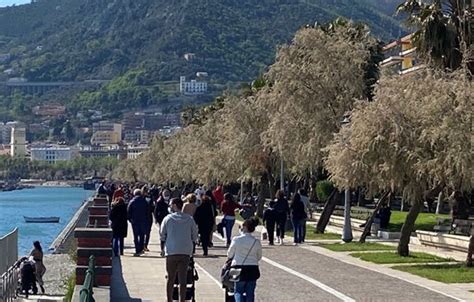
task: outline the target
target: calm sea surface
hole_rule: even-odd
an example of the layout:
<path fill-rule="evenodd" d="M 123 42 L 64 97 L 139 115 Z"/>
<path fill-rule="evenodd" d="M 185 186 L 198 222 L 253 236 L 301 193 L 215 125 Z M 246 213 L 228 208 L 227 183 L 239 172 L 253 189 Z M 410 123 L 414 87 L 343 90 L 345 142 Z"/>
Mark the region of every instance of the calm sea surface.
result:
<path fill-rule="evenodd" d="M 19 255 L 23 255 L 27 253 L 31 250 L 33 241 L 39 240 L 46 251 L 49 246 L 68 223 L 77 210 L 85 199 L 92 195 L 93 191 L 88 191 L 81 188 L 57 187 L 37 187 L 37 188 L 6 192 L 0 192 L 0 237 L 11 231 L 17 226 L 19 229 Z M 34 217 L 47 216 L 56 216 L 60 217 L 60 223 L 25 223 L 23 216 L 30 216 Z"/>

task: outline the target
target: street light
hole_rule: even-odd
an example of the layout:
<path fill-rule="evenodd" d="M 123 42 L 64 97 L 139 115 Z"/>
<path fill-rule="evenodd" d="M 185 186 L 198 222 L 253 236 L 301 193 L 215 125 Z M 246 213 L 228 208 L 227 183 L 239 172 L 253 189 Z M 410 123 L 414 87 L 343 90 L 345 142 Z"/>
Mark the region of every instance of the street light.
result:
<path fill-rule="evenodd" d="M 344 202 L 344 222 L 342 236 L 342 241 L 346 243 L 352 242 L 353 238 L 351 223 L 351 216 L 350 218 L 351 210 L 351 206 L 350 189 L 346 187 L 345 191 Z M 341 126 L 343 127 L 347 125 L 351 122 L 350 117 L 350 113 L 346 113 L 344 116 L 343 120 L 341 122 Z"/>

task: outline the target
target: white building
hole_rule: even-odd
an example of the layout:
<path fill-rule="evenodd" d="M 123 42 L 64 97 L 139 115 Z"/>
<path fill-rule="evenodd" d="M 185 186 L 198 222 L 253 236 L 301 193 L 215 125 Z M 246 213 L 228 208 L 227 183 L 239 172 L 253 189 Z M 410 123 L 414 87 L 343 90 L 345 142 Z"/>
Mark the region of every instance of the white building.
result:
<path fill-rule="evenodd" d="M 203 94 L 207 92 L 208 87 L 207 82 L 203 81 L 195 81 L 197 80 L 186 81 L 186 77 L 181 75 L 180 80 L 180 93 L 186 95 L 190 95 Z"/>
<path fill-rule="evenodd" d="M 11 140 L 11 131 L 12 127 L 11 123 L 4 123 L 6 124 L 0 123 L 0 144 L 10 144 Z"/>
<path fill-rule="evenodd" d="M 122 125 L 119 123 L 115 123 L 108 121 L 100 121 L 98 122 L 94 122 L 92 126 L 93 133 L 95 133 L 101 131 L 111 131 L 116 133 L 116 134 L 120 141 L 122 137 Z"/>
<path fill-rule="evenodd" d="M 24 124 L 17 122 L 19 123 L 12 124 L 11 133 L 10 150 L 10 154 L 12 157 L 19 156 L 26 156 L 26 129 Z"/>
<path fill-rule="evenodd" d="M 67 161 L 71 160 L 78 155 L 78 149 L 71 147 L 35 147 L 31 149 L 31 160 L 44 161 L 51 163 L 55 163 L 59 161 Z"/>
<path fill-rule="evenodd" d="M 139 157 L 142 153 L 150 149 L 151 148 L 147 145 L 139 145 L 135 146 L 128 146 L 127 149 L 127 159 L 135 159 Z"/>

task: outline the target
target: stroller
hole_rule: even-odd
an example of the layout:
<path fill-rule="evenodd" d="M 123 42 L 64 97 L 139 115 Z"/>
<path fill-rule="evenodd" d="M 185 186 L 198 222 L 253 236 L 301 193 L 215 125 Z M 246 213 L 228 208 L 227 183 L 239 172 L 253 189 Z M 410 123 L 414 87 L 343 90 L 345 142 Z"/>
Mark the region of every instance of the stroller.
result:
<path fill-rule="evenodd" d="M 190 302 L 194 302 L 196 301 L 195 296 L 195 282 L 198 281 L 199 277 L 196 269 L 195 268 L 195 263 L 193 257 L 191 257 L 190 260 L 187 273 L 187 282 L 186 298 L 185 300 Z M 177 275 L 174 283 L 173 294 L 173 301 L 179 302 L 179 282 L 178 277 Z"/>
<path fill-rule="evenodd" d="M 33 295 L 35 295 L 39 292 L 36 284 L 35 265 L 34 261 L 30 260 L 26 257 L 22 257 L 21 259 L 16 262 L 14 266 L 18 269 L 19 283 L 18 282 L 17 294 L 24 294 L 27 299 L 31 288 Z"/>

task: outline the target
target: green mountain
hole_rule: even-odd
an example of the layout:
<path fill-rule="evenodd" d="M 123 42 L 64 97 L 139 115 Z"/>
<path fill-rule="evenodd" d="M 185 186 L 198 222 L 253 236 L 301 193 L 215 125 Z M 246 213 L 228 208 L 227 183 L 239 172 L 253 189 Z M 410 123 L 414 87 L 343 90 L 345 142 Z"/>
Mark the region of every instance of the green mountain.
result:
<path fill-rule="evenodd" d="M 11 61 L 0 65 L 0 71 L 13 68 L 15 76 L 23 76 L 31 80 L 41 81 L 100 79 L 111 79 L 131 69 L 144 69 L 156 81 L 178 80 L 179 75 L 192 75 L 197 71 L 207 71 L 212 79 L 222 83 L 229 81 L 249 80 L 255 77 L 273 62 L 276 46 L 289 41 L 299 27 L 317 22 L 325 22 L 341 16 L 368 23 L 374 34 L 385 40 L 398 36 L 402 30 L 398 21 L 394 20 L 376 0 L 153 0 L 36 0 L 31 4 L 0 8 L 0 53 L 11 53 Z M 182 56 L 186 53 L 195 53 L 195 60 L 188 61 Z M 392 5 L 400 0 L 384 0 Z"/>

